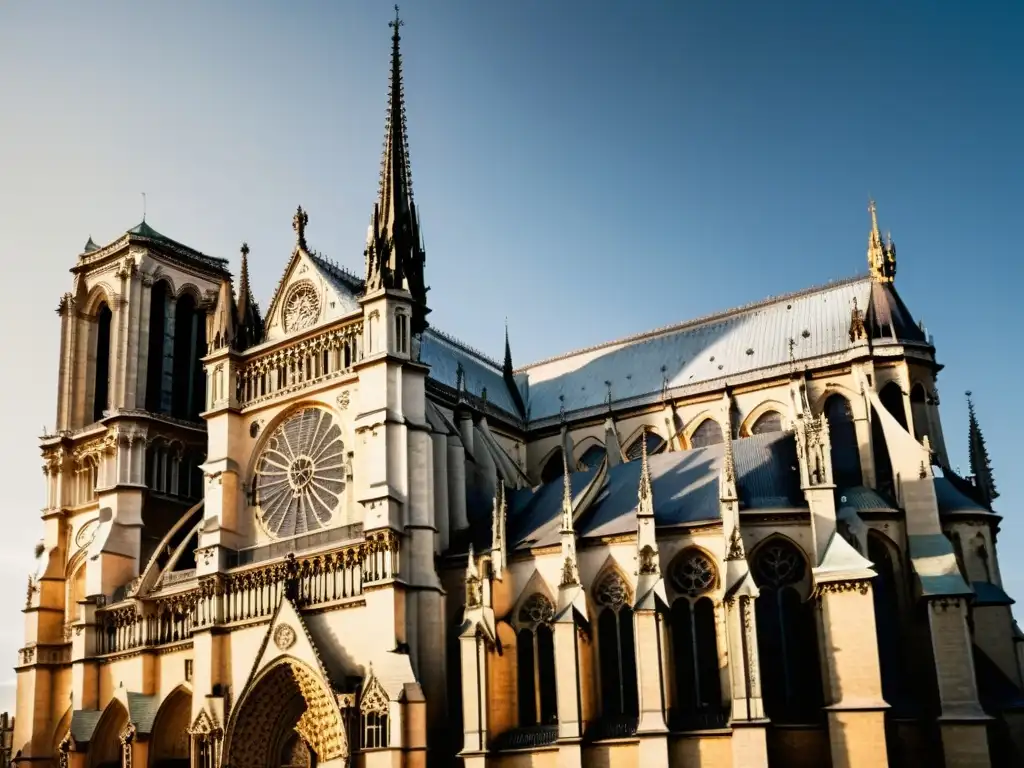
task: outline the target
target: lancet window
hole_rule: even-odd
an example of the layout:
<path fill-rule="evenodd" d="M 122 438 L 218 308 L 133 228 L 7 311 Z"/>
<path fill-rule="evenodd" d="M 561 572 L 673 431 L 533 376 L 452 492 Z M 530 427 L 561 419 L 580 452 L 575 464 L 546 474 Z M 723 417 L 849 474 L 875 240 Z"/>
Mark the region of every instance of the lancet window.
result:
<path fill-rule="evenodd" d="M 194 298 L 186 292 L 176 302 L 174 324 L 171 412 L 173 416 L 196 421 L 205 404 L 205 373 L 200 360 L 207 350 L 205 321 Z"/>
<path fill-rule="evenodd" d="M 712 445 L 724 443 L 723 431 L 721 425 L 713 419 L 707 417 L 694 431 L 691 436 L 690 441 L 691 448 L 700 448 Z"/>
<path fill-rule="evenodd" d="M 718 585 L 718 572 L 712 557 L 698 548 L 689 548 L 680 553 L 674 560 L 669 570 L 669 578 L 677 596 L 672 604 L 670 621 L 675 673 L 675 694 L 670 718 L 674 729 L 683 730 L 712 727 L 717 724 L 722 711 L 722 697 L 717 638 L 715 607 L 710 594 Z"/>
<path fill-rule="evenodd" d="M 112 320 L 112 312 L 105 302 L 100 304 L 96 314 L 95 323 L 95 337 L 93 345 L 93 351 L 95 356 L 93 389 L 92 420 L 97 421 L 103 418 L 103 412 L 109 408 L 110 341 Z"/>
<path fill-rule="evenodd" d="M 557 449 L 548 460 L 544 466 L 541 473 L 541 480 L 544 485 L 562 476 L 564 472 L 563 457 L 562 449 Z"/>
<path fill-rule="evenodd" d="M 647 452 L 650 456 L 663 448 L 665 441 L 656 433 L 648 429 L 630 445 L 626 452 L 627 460 L 641 460 L 644 442 L 646 442 Z"/>
<path fill-rule="evenodd" d="M 903 634 L 901 629 L 899 587 L 896 570 L 890 548 L 876 532 L 869 532 L 867 539 L 867 553 L 877 572 L 877 576 L 872 583 L 872 587 L 883 697 L 897 715 L 913 713 L 904 671 L 907 663 L 903 656 Z"/>
<path fill-rule="evenodd" d="M 361 748 L 365 750 L 385 748 L 389 746 L 389 697 L 377 679 L 371 676 L 362 693 L 360 703 L 360 718 Z"/>
<path fill-rule="evenodd" d="M 153 285 L 150 295 L 150 305 L 149 328 L 145 404 L 146 410 L 155 413 L 169 413 L 171 409 L 170 370 L 168 363 L 173 350 L 173 306 L 168 284 L 161 279 Z"/>
<path fill-rule="evenodd" d="M 762 690 L 767 717 L 777 722 L 788 723 L 812 723 L 820 719 L 823 697 L 815 618 L 812 601 L 804 602 L 799 588 L 808 572 L 807 561 L 794 544 L 780 537 L 775 537 L 762 544 L 756 551 L 753 561 L 753 575 L 761 593 L 756 602 L 758 641 L 760 658 L 771 661 L 762 665 Z"/>
<path fill-rule="evenodd" d="M 580 458 L 579 463 L 589 470 L 595 469 L 600 466 L 606 454 L 606 448 L 602 445 L 592 445 L 584 452 Z"/>
<path fill-rule="evenodd" d="M 601 579 L 594 593 L 596 602 L 599 607 L 598 626 L 598 639 L 599 671 L 602 701 L 602 715 L 606 718 L 637 717 L 639 712 L 633 617 L 630 588 L 618 572 L 611 571 Z"/>
<path fill-rule="evenodd" d="M 779 432 L 783 431 L 783 423 L 782 416 L 778 411 L 770 410 L 762 414 L 755 420 L 750 429 L 750 434 L 754 435 Z"/>
<path fill-rule="evenodd" d="M 525 601 L 518 612 L 517 659 L 519 725 L 524 726 L 553 724 L 557 722 L 557 708 L 553 633 L 551 625 L 554 614 L 553 604 L 542 594 L 534 594 Z"/>
<path fill-rule="evenodd" d="M 833 394 L 824 403 L 824 413 L 829 425 L 829 434 L 831 446 L 831 459 L 835 483 L 843 488 L 863 485 L 859 447 L 852 410 L 849 401 L 840 394 Z"/>
<path fill-rule="evenodd" d="M 913 422 L 915 438 L 920 442 L 924 436 L 930 433 L 929 417 L 927 397 L 923 384 L 918 383 L 912 388 L 910 397 L 911 405 L 911 413 Z"/>

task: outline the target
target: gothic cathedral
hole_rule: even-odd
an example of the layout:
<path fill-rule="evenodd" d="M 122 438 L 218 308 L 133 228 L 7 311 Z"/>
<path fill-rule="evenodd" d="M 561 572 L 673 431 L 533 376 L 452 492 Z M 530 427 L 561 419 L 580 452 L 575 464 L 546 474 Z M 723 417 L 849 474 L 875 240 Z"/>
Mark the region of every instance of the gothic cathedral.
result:
<path fill-rule="evenodd" d="M 358 276 L 313 250 L 306 211 L 294 214 L 295 244 L 265 313 L 250 291 L 246 245 L 236 280 L 225 262 L 168 238 L 144 222 L 105 246 L 89 241 L 73 268 L 73 290 L 62 297 L 57 427 L 40 441 L 47 484 L 42 536 L 24 610 L 26 641 L 18 660 L 13 765 L 77 768 L 213 768 L 495 766 L 775 767 L 996 766 L 1024 764 L 1024 641 L 1001 585 L 995 488 L 980 428 L 971 408 L 971 476 L 950 469 L 940 418 L 935 347 L 895 290 L 896 249 L 870 208 L 869 274 L 517 368 L 506 336 L 503 362 L 493 360 L 430 325 L 420 220 L 412 197 L 397 18 L 392 36 L 389 106 L 380 183 Z"/>

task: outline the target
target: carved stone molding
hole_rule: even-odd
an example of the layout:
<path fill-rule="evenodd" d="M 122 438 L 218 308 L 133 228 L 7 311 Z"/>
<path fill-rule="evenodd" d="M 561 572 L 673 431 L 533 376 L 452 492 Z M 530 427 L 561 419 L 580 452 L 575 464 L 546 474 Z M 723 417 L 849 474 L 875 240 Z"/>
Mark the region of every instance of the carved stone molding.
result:
<path fill-rule="evenodd" d="M 863 579 L 858 580 L 847 580 L 832 582 L 826 582 L 818 585 L 815 590 L 816 594 L 820 595 L 828 593 L 839 594 L 850 592 L 857 592 L 863 595 L 868 595 L 870 588 L 870 581 Z"/>

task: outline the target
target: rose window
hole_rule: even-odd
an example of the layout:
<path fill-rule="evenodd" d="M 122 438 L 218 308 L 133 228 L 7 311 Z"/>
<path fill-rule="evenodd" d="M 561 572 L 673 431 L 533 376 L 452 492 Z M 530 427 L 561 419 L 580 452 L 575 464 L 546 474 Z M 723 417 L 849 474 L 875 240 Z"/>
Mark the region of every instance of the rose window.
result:
<path fill-rule="evenodd" d="M 319 319 L 320 305 L 319 297 L 314 287 L 309 282 L 302 282 L 293 287 L 287 296 L 284 308 L 284 322 L 286 331 L 298 331 L 312 326 Z"/>
<path fill-rule="evenodd" d="M 679 591 L 691 596 L 696 596 L 705 592 L 714 587 L 716 580 L 716 571 L 715 566 L 710 557 L 698 550 L 691 550 L 684 554 L 673 569 L 672 574 L 672 581 Z"/>
<path fill-rule="evenodd" d="M 271 435 L 257 463 L 255 486 L 258 516 L 266 531 L 274 537 L 285 537 L 303 534 L 321 529 L 330 523 L 339 504 L 344 490 L 346 469 L 342 433 L 328 412 L 315 408 L 306 408 L 288 418 Z"/>

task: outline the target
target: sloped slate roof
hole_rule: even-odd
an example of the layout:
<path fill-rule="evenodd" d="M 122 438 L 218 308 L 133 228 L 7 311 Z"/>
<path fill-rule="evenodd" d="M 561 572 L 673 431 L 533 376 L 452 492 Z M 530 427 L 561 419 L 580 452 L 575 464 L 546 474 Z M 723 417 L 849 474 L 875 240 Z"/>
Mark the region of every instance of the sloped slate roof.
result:
<path fill-rule="evenodd" d="M 344 313 L 352 312 L 360 308 L 357 296 L 364 291 L 364 284 L 362 280 L 339 266 L 318 255 L 310 254 L 310 259 L 320 271 L 324 278 L 332 287 L 335 291 L 341 304 L 340 311 Z"/>
<path fill-rule="evenodd" d="M 849 336 L 853 305 L 866 312 L 872 304 L 872 293 L 881 291 L 880 308 L 874 315 L 879 337 L 889 334 L 889 327 L 895 327 L 897 336 L 916 342 L 924 338 L 891 286 L 875 286 L 869 277 L 861 277 L 771 300 L 528 366 L 521 370 L 527 376 L 527 407 L 530 421 L 556 416 L 562 403 L 567 411 L 596 407 L 606 402 L 609 380 L 615 401 L 659 393 L 666 383 L 672 388 L 702 383 L 790 363 L 790 339 L 794 340 L 793 355 L 798 362 L 842 352 L 854 345 Z"/>
<path fill-rule="evenodd" d="M 468 393 L 478 398 L 483 396 L 485 389 L 487 401 L 504 412 L 516 417 L 517 409 L 507 386 L 500 367 L 496 362 L 487 359 L 481 354 L 462 345 L 454 339 L 432 328 L 428 328 L 421 338 L 420 360 L 430 366 L 429 378 L 453 389 L 457 389 L 457 371 L 461 362 L 464 375 L 463 386 Z"/>
<path fill-rule="evenodd" d="M 940 514 L 961 512 L 982 513 L 989 513 L 986 509 L 957 489 L 951 481 L 944 477 L 935 477 L 933 480 Z"/>
<path fill-rule="evenodd" d="M 849 506 L 857 512 L 892 512 L 897 511 L 895 506 L 873 489 L 861 486 L 836 489 L 836 506 Z"/>
<path fill-rule="evenodd" d="M 724 445 L 720 444 L 692 450 L 658 454 L 649 457 L 657 527 L 663 527 L 718 520 L 720 516 L 719 485 L 724 459 Z M 802 509 L 806 507 L 800 491 L 796 465 L 795 439 L 791 433 L 771 433 L 732 441 L 739 491 L 744 509 Z M 576 523 L 577 535 L 581 538 L 628 534 L 636 531 L 636 511 L 641 462 L 632 460 L 611 468 L 604 487 L 591 508 L 583 511 Z M 542 486 L 510 492 L 508 511 L 508 546 L 513 549 L 552 545 L 558 542 L 564 481 L 559 478 Z M 587 485 L 597 470 L 591 469 L 570 474 L 572 492 L 575 498 Z"/>
<path fill-rule="evenodd" d="M 921 343 L 926 343 L 925 334 L 914 321 L 908 309 L 891 283 L 872 283 L 871 288 L 871 300 L 865 319 L 867 328 L 872 338 L 878 340 L 907 341 Z"/>

